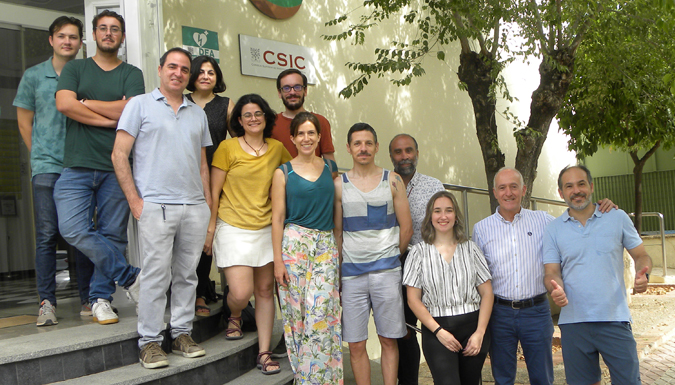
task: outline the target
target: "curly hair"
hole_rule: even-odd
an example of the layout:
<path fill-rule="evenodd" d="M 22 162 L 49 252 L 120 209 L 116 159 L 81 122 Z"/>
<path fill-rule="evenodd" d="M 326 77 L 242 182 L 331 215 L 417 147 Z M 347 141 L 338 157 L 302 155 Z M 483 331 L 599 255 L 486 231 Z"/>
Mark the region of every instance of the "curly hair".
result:
<path fill-rule="evenodd" d="M 268 103 L 258 94 L 248 94 L 241 97 L 234 106 L 230 120 L 230 126 L 237 136 L 238 137 L 244 136 L 245 131 L 239 120 L 242 116 L 242 110 L 245 105 L 250 104 L 255 104 L 261 109 L 265 116 L 265 127 L 263 131 L 263 137 L 267 138 L 271 137 L 273 127 L 275 126 L 276 114 L 274 110 L 272 110 Z"/>
<path fill-rule="evenodd" d="M 457 200 L 453 194 L 446 190 L 444 190 L 436 193 L 432 196 L 427 204 L 425 216 L 422 222 L 421 231 L 422 239 L 429 244 L 433 244 L 436 234 L 435 228 L 433 226 L 431 219 L 434 209 L 435 202 L 440 198 L 444 197 L 450 199 L 455 212 L 456 221 L 453 227 L 453 232 L 458 244 L 468 241 L 465 228 L 466 224 L 465 219 L 459 207 Z"/>

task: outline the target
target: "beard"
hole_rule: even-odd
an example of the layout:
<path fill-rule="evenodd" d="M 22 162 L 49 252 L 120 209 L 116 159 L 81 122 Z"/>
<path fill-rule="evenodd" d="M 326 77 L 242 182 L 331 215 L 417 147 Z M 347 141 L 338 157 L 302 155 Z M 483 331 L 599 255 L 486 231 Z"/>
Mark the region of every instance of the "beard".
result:
<path fill-rule="evenodd" d="M 580 211 L 584 210 L 586 208 L 590 205 L 591 201 L 586 195 L 587 194 L 574 194 L 569 197 L 569 198 L 565 200 L 569 207 L 575 210 Z M 580 204 L 576 205 L 578 204 L 573 203 L 573 199 L 580 196 L 582 196 L 587 199 L 586 200 Z"/>
<path fill-rule="evenodd" d="M 416 160 L 404 160 L 395 164 L 394 171 L 400 175 L 405 176 L 411 175 L 415 173 L 416 169 Z M 408 167 L 403 167 L 407 165 Z"/>
<path fill-rule="evenodd" d="M 300 109 L 304 104 L 304 95 L 299 95 L 299 99 L 298 101 L 293 103 L 289 101 L 288 101 L 286 97 L 282 98 L 282 101 L 284 105 L 288 110 L 293 111 Z"/>
<path fill-rule="evenodd" d="M 119 49 L 122 43 L 121 39 L 116 45 L 110 47 L 102 46 L 100 42 L 98 40 L 96 41 L 97 49 L 100 51 L 106 53 L 116 53 Z"/>

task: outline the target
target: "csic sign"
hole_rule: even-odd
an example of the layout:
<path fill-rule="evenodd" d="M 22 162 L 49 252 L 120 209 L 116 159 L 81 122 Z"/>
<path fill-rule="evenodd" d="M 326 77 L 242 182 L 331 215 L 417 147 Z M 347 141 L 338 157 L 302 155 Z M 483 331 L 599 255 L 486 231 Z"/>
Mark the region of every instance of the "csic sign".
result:
<path fill-rule="evenodd" d="M 302 71 L 307 76 L 309 84 L 316 84 L 317 82 L 315 63 L 316 61 L 316 54 L 314 49 L 291 44 L 248 36 L 239 34 L 239 40 L 240 50 L 241 72 L 244 75 L 255 76 L 276 79 L 279 73 L 284 70 L 292 68 Z"/>

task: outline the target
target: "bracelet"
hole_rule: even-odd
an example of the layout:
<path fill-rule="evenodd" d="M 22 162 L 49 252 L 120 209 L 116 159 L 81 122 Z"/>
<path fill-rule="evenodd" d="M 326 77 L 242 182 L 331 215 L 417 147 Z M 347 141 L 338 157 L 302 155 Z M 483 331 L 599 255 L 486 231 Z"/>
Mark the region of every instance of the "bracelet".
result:
<path fill-rule="evenodd" d="M 440 325 L 433 333 L 435 335 L 437 335 L 438 332 L 443 329 Z"/>

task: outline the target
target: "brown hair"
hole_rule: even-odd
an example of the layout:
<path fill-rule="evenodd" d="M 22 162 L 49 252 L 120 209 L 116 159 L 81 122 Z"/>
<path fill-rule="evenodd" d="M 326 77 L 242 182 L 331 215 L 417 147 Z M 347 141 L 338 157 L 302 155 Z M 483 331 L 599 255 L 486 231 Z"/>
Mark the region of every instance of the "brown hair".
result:
<path fill-rule="evenodd" d="M 422 222 L 421 231 L 422 239 L 429 244 L 433 244 L 436 234 L 435 228 L 433 226 L 431 219 L 434 209 L 435 202 L 440 198 L 444 197 L 450 199 L 454 210 L 456 221 L 453 227 L 454 236 L 459 244 L 468 241 L 468 237 L 465 230 L 465 219 L 460 209 L 457 201 L 454 195 L 447 190 L 443 190 L 436 193 L 432 196 L 427 204 L 425 216 Z"/>
<path fill-rule="evenodd" d="M 299 126 L 307 122 L 309 122 L 313 124 L 318 134 L 322 133 L 321 132 L 320 124 L 318 118 L 313 114 L 309 112 L 304 111 L 299 113 L 295 116 L 291 122 L 290 126 L 290 130 L 291 136 L 295 137 L 297 135 Z"/>

